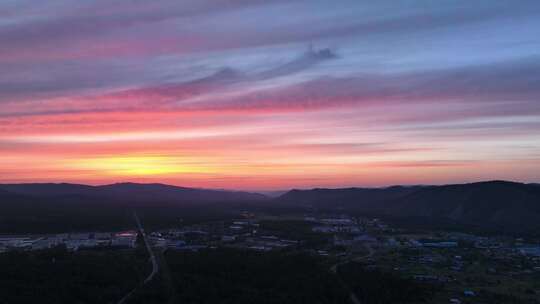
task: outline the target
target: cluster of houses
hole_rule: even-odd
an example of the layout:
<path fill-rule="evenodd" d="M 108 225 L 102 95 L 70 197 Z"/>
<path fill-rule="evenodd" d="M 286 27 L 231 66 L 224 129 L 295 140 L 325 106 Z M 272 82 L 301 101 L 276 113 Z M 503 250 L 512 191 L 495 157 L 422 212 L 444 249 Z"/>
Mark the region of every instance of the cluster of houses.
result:
<path fill-rule="evenodd" d="M 148 235 L 149 242 L 156 248 L 175 250 L 188 250 L 195 251 L 206 248 L 218 246 L 240 248 L 262 251 L 268 251 L 297 245 L 300 241 L 278 237 L 266 231 L 262 231 L 258 222 L 248 215 L 241 219 L 225 222 L 212 222 L 153 232 Z M 0 236 L 0 252 L 12 250 L 41 250 L 63 245 L 70 251 L 76 251 L 81 249 L 102 248 L 132 248 L 136 247 L 137 231 L 125 231 L 123 232 L 67 233 L 48 235 Z"/>
<path fill-rule="evenodd" d="M 50 235 L 21 235 L 23 236 L 14 235 L 0 236 L 0 252 L 15 250 L 41 250 L 53 248 L 59 246 L 64 246 L 71 251 L 76 251 L 85 248 L 104 248 L 108 247 L 117 248 L 131 248 L 135 247 L 137 233 L 133 231 L 125 231 L 123 232 L 103 232 L 81 233 L 65 233 Z"/>
<path fill-rule="evenodd" d="M 380 225 L 378 219 L 370 220 L 355 219 L 345 215 L 341 215 L 333 217 L 325 218 L 317 218 L 313 216 L 305 216 L 304 219 L 307 222 L 314 224 L 312 231 L 316 232 L 332 234 L 337 233 L 346 233 L 359 234 L 365 231 L 368 226 Z"/>
<path fill-rule="evenodd" d="M 496 238 L 481 237 L 463 233 L 449 233 L 438 238 L 406 235 L 395 236 L 387 225 L 378 219 L 354 218 L 344 215 L 338 216 L 305 216 L 304 221 L 311 223 L 313 232 L 327 234 L 333 246 L 342 246 L 350 249 L 359 248 L 369 243 L 370 247 L 404 248 L 409 247 L 431 249 L 458 248 L 461 242 L 467 242 L 477 248 L 495 252 L 503 250 L 535 258 L 540 258 L 540 245 L 526 243 L 518 238 L 511 246 Z M 180 250 L 198 250 L 203 248 L 221 246 L 266 251 L 297 246 L 303 240 L 296 240 L 274 234 L 261 228 L 258 220 L 251 214 L 242 215 L 242 219 L 227 221 L 212 222 L 153 232 L 148 236 L 152 245 L 158 248 Z M 137 233 L 133 231 L 117 232 L 66 233 L 51 235 L 44 235 L 0 236 L 0 252 L 12 250 L 36 250 L 52 248 L 63 244 L 68 250 L 75 251 L 84 248 L 133 248 L 136 244 Z M 456 261 L 455 271 L 462 267 Z M 419 260 L 420 263 L 429 263 L 429 260 Z"/>
<path fill-rule="evenodd" d="M 150 234 L 149 239 L 153 246 L 175 250 L 189 250 L 194 251 L 208 247 L 212 248 L 217 246 L 248 249 L 260 251 L 269 251 L 275 249 L 279 249 L 295 245 L 299 243 L 299 241 L 280 238 L 261 230 L 258 221 L 253 219 L 242 219 L 229 222 L 218 222 L 187 226 L 180 228 L 157 231 Z"/>
<path fill-rule="evenodd" d="M 242 247 L 249 249 L 260 251 L 268 251 L 276 249 L 280 249 L 288 247 L 297 245 L 300 241 L 292 240 L 282 239 L 276 236 L 270 235 L 263 235 L 259 236 L 254 236 L 246 238 L 243 243 L 238 244 Z"/>

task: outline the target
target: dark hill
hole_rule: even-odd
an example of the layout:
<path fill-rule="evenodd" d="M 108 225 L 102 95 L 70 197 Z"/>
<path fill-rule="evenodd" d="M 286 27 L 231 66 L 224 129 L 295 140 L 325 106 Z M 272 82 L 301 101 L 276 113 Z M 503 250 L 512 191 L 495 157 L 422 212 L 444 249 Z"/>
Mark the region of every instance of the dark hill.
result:
<path fill-rule="evenodd" d="M 266 197 L 255 193 L 200 189 L 179 187 L 160 184 L 144 184 L 126 183 L 98 186 L 93 186 L 61 183 L 63 184 L 0 184 L 0 234 L 11 233 L 82 231 L 132 229 L 134 224 L 131 211 L 136 210 L 147 226 L 160 227 L 170 227 L 178 223 L 178 219 L 215 218 L 227 214 L 237 214 L 246 207 L 255 206 L 254 202 L 266 201 Z"/>
<path fill-rule="evenodd" d="M 396 187 L 368 189 L 364 188 L 329 189 L 293 190 L 279 197 L 278 201 L 293 204 L 306 205 L 325 210 L 338 208 L 355 212 L 360 212 L 397 217 L 410 217 L 430 219 L 442 219 L 479 227 L 496 229 L 502 231 L 540 231 L 540 187 L 535 185 L 503 181 L 490 181 L 477 183 L 435 186 Z"/>
<path fill-rule="evenodd" d="M 500 230 L 522 230 L 520 229 L 531 230 L 540 228 L 540 188 L 525 184 L 501 181 L 493 181 L 459 185 L 432 186 L 420 190 L 405 197 L 390 203 L 387 211 L 393 215 L 408 216 L 419 216 L 439 218 L 447 218 L 458 222 L 496 228 Z"/>
<path fill-rule="evenodd" d="M 331 189 L 318 188 L 310 190 L 292 190 L 279 197 L 278 201 L 324 209 L 330 208 L 331 209 L 339 208 L 344 209 L 363 209 L 370 210 L 378 207 L 378 203 L 394 200 L 415 192 L 420 186 L 409 187 L 399 186 L 384 188 L 353 188 Z"/>
<path fill-rule="evenodd" d="M 48 183 L 44 184 L 0 184 L 0 189 L 15 194 L 34 197 L 44 197 L 48 198 L 55 197 L 67 197 L 85 199 L 102 199 L 129 202 L 136 202 L 140 203 L 144 202 L 153 203 L 159 202 L 178 203 L 216 202 L 225 201 L 250 201 L 265 200 L 265 196 L 257 193 L 241 192 L 192 188 L 180 187 L 162 184 L 121 183 L 99 186 L 92 186 L 76 184 L 59 183 L 59 184 Z"/>
<path fill-rule="evenodd" d="M 100 192 L 109 197 L 122 198 L 129 198 L 138 201 L 150 201 L 154 200 L 167 201 L 192 202 L 223 202 L 254 201 L 265 200 L 266 196 L 256 193 L 236 191 L 214 190 L 180 187 L 163 184 L 147 184 L 125 183 L 119 183 L 98 187 Z"/>

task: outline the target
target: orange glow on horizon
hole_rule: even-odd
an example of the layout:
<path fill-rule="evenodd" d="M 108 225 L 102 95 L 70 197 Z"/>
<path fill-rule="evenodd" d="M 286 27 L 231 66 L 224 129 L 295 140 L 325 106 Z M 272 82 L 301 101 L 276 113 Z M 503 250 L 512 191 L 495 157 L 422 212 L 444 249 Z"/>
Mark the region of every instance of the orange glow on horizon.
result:
<path fill-rule="evenodd" d="M 103 157 L 84 159 L 78 159 L 70 162 L 67 166 L 77 170 L 91 170 L 103 175 L 117 177 L 117 178 L 128 177 L 164 176 L 178 174 L 207 173 L 216 173 L 209 168 L 198 166 L 189 165 L 194 162 L 188 158 L 177 158 L 162 156 L 122 156 Z"/>

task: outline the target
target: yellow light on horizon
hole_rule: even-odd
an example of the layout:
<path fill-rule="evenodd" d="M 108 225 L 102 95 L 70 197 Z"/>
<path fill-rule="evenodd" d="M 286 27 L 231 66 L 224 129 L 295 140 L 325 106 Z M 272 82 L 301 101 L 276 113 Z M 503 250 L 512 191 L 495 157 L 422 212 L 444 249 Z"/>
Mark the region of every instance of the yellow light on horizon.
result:
<path fill-rule="evenodd" d="M 72 162 L 71 166 L 81 169 L 98 171 L 108 175 L 123 176 L 138 176 L 161 175 L 183 174 L 194 173 L 209 173 L 213 172 L 210 168 L 196 164 L 197 162 L 192 159 L 187 159 L 179 157 L 161 156 L 113 156 L 111 157 L 103 157 L 84 159 L 79 159 Z"/>

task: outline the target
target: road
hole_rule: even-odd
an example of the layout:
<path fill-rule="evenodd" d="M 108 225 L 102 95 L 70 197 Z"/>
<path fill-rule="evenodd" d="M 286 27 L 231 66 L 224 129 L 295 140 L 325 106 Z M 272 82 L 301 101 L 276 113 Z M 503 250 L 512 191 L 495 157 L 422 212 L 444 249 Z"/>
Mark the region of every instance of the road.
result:
<path fill-rule="evenodd" d="M 330 269 L 333 273 L 337 273 L 337 267 L 341 265 L 345 264 L 352 261 L 353 262 L 358 262 L 364 259 L 366 259 L 374 255 L 374 251 L 367 243 L 365 246 L 369 253 L 363 256 L 356 257 L 339 262 L 333 265 Z"/>
<path fill-rule="evenodd" d="M 159 268 L 155 254 L 150 245 L 143 227 L 142 226 L 138 216 L 136 212 L 132 212 L 137 225 L 137 229 L 143 238 L 144 243 L 150 257 L 150 260 L 152 264 L 152 271 L 148 276 L 143 282 L 143 283 L 136 287 L 128 293 L 120 300 L 116 303 L 121 304 L 125 304 L 128 299 L 140 288 L 146 284 L 153 279 L 158 272 Z"/>
<path fill-rule="evenodd" d="M 151 247 L 143 227 L 142 226 L 138 216 L 136 212 L 133 212 L 134 217 L 140 234 L 142 235 L 145 245 L 146 248 L 149 254 L 151 263 L 152 263 L 152 271 L 148 277 L 145 280 L 143 284 L 145 284 L 148 282 L 153 279 L 153 278 L 157 273 L 159 269 L 159 267 L 154 252 Z"/>
<path fill-rule="evenodd" d="M 345 264 L 349 262 L 357 262 L 370 257 L 374 255 L 374 250 L 367 244 L 364 246 L 368 249 L 368 254 L 364 255 L 365 256 L 356 257 L 339 262 L 330 267 L 330 271 L 337 275 L 337 268 L 340 266 Z M 342 281 L 342 284 L 349 290 L 350 294 L 350 299 L 353 304 L 361 304 L 360 300 L 358 298 L 354 293 L 346 284 L 346 283 Z"/>

